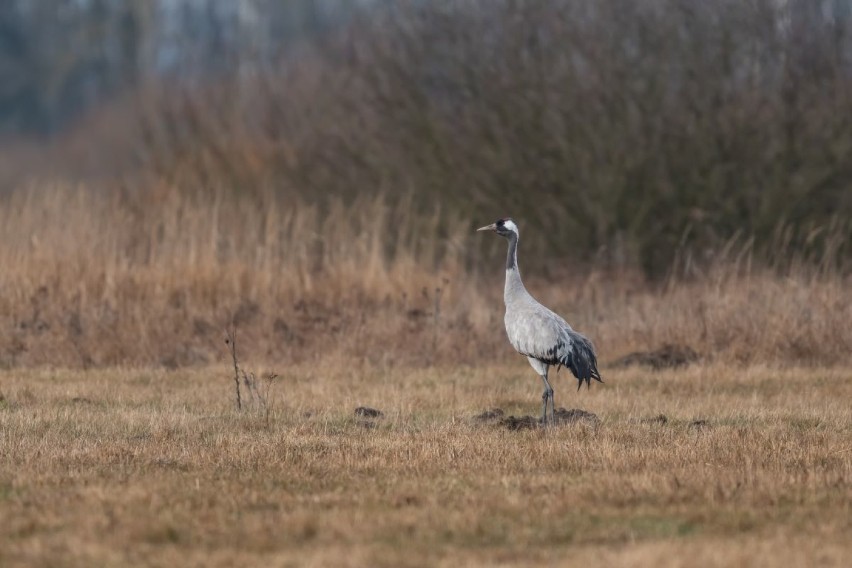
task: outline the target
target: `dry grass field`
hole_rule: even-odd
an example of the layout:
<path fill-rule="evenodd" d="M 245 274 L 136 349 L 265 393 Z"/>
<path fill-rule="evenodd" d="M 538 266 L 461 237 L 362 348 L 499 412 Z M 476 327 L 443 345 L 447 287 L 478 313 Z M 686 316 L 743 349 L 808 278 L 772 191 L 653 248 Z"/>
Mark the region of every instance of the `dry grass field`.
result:
<path fill-rule="evenodd" d="M 0 9 L 0 568 L 308 566 L 852 567 L 852 21 L 845 3 L 822 1 L 435 0 L 431 2 L 193 1 L 77 2 L 7 0 Z M 594 341 L 605 383 L 578 391 L 569 370 L 552 377 L 559 423 L 540 427 L 541 380 L 508 343 L 502 322 L 506 241 L 474 230 L 508 214 L 520 227 L 519 265 L 529 292 Z M 224 339 L 237 336 L 239 368 Z"/>
<path fill-rule="evenodd" d="M 210 364 L 222 357 L 224 330 L 234 322 L 240 329 L 246 361 L 298 363 L 335 361 L 379 367 L 477 364 L 514 360 L 501 326 L 505 244 L 501 239 L 472 231 L 494 218 L 469 219 L 442 212 L 439 205 L 426 212 L 404 199 L 393 204 L 381 196 L 361 198 L 350 204 L 334 198 L 316 204 L 266 193 L 240 199 L 220 192 L 190 196 L 164 184 L 137 193 L 100 193 L 63 185 L 46 185 L 15 193 L 0 200 L 0 368 L 52 365 L 61 367 L 160 366 L 170 368 Z M 670 343 L 687 344 L 706 360 L 743 364 L 852 365 L 852 306 L 849 277 L 836 268 L 834 254 L 843 243 L 826 250 L 826 258 L 797 263 L 795 253 L 779 249 L 788 267 L 778 271 L 763 268 L 753 260 L 749 240 L 731 241 L 712 264 L 686 261 L 688 275 L 650 284 L 630 270 L 607 270 L 528 253 L 527 243 L 543 237 L 540 228 L 521 219 L 520 267 L 529 288 L 538 299 L 565 316 L 572 325 L 593 338 L 605 362 Z"/>
<path fill-rule="evenodd" d="M 731 241 L 716 263 L 694 263 L 688 272 L 654 284 L 626 271 L 590 269 L 522 253 L 526 235 L 534 241 L 537 228 L 522 222 L 521 266 L 531 292 L 596 341 L 606 383 L 578 393 L 564 370 L 554 383 L 557 405 L 592 412 L 599 421 L 510 430 L 511 421 L 473 419 L 492 407 L 516 418 L 540 412 L 540 380 L 509 347 L 502 328 L 503 242 L 477 240 L 471 229 L 492 219 L 470 220 L 379 198 L 313 203 L 260 195 L 236 200 L 220 194 L 189 196 L 164 188 L 104 195 L 62 186 L 39 186 L 0 199 L 0 566 L 380 566 L 461 565 L 846 566 L 852 558 L 852 317 L 849 279 L 827 259 L 766 268 L 753 261 L 748 242 Z M 618 363 L 625 356 L 668 344 L 695 352 L 691 364 L 662 370 Z M 240 364 L 260 377 L 256 393 L 242 386 L 242 410 L 235 409 L 233 367 L 223 338 L 230 324 L 237 325 Z M 354 415 L 361 405 L 382 410 L 378 419 Z"/>
<path fill-rule="evenodd" d="M 516 431 L 471 419 L 485 408 L 499 407 L 512 414 L 538 413 L 540 386 L 524 360 L 508 364 L 391 370 L 319 364 L 288 367 L 270 388 L 268 413 L 243 393 L 246 407 L 236 412 L 227 365 L 180 371 L 109 369 L 93 371 L 21 370 L 0 373 L 0 412 L 0 563 L 4 566 L 423 566 L 427 565 L 746 566 L 848 566 L 852 556 L 852 374 L 849 369 L 698 366 L 657 372 L 639 368 L 606 371 L 606 383 L 578 393 L 563 374 L 555 383 L 557 404 L 592 411 L 601 423 L 581 423 Z M 358 418 L 352 411 L 362 404 L 382 409 L 383 418 Z"/>

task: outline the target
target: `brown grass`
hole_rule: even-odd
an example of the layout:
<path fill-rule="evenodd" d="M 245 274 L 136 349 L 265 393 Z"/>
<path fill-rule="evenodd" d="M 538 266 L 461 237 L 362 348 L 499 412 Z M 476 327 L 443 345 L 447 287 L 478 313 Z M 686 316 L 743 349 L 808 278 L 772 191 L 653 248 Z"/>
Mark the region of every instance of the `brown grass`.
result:
<path fill-rule="evenodd" d="M 24 170 L 86 181 L 86 188 L 40 182 L 0 198 L 0 566 L 474 565 L 847 566 L 852 555 L 852 304 L 850 300 L 848 194 L 849 107 L 845 23 L 814 12 L 807 2 L 697 8 L 664 1 L 633 9 L 618 0 L 589 11 L 585 2 L 440 4 L 423 11 L 415 5 L 362 21 L 290 64 L 189 89 L 147 87 L 91 117 L 46 154 L 15 143 L 0 158 L 0 191 L 22 182 Z M 521 416 L 538 413 L 540 382 L 504 340 L 501 305 L 504 241 L 471 230 L 494 219 L 493 212 L 515 214 L 522 230 L 521 263 L 530 291 L 596 341 L 606 383 L 577 394 L 564 371 L 555 381 L 557 404 L 593 412 L 601 421 L 515 431 L 471 418 L 489 407 Z M 613 364 L 630 352 L 637 361 L 667 343 L 669 353 L 698 353 L 691 366 L 658 372 Z M 238 329 L 241 363 L 260 383 L 234 408 L 233 368 L 223 338 L 231 324 Z M 384 411 L 380 419 L 353 415 L 362 404 Z"/>
<path fill-rule="evenodd" d="M 555 383 L 557 404 L 594 411 L 603 421 L 597 429 L 579 425 L 516 433 L 469 419 L 486 407 L 499 406 L 513 413 L 537 413 L 540 384 L 520 357 L 509 364 L 392 370 L 325 364 L 288 365 L 273 393 L 275 405 L 269 421 L 258 410 L 234 411 L 228 365 L 189 371 L 102 370 L 85 372 L 38 370 L 0 372 L 0 511 L 0 563 L 5 566 L 328 565 L 350 566 L 491 565 L 497 564 L 715 566 L 849 565 L 852 510 L 852 374 L 846 370 L 705 365 L 679 371 L 610 370 L 605 384 L 577 393 L 564 375 Z M 363 403 L 386 412 L 369 427 L 352 414 Z M 661 413 L 670 419 L 664 424 L 642 422 Z M 707 420 L 709 428 L 689 428 L 694 419 Z"/>
<path fill-rule="evenodd" d="M 490 219 L 457 219 L 437 205 L 427 212 L 401 199 L 363 198 L 348 204 L 329 198 L 312 204 L 259 193 L 239 199 L 216 193 L 190 196 L 160 185 L 143 194 L 39 186 L 0 201 L 0 431 L 0 562 L 3 566 L 178 565 L 526 565 L 531 562 L 601 565 L 843 565 L 848 564 L 852 467 L 850 423 L 852 319 L 848 279 L 832 270 L 801 266 L 782 274 L 753 267 L 749 248 L 732 242 L 724 263 L 654 286 L 633 274 L 588 270 L 556 260 L 525 273 L 530 289 L 597 342 L 607 383 L 576 395 L 564 371 L 556 381 L 557 404 L 594 412 L 603 423 L 514 432 L 470 417 L 493 406 L 515 415 L 538 413 L 540 385 L 531 370 L 507 345 L 502 328 L 503 241 L 471 230 Z M 233 371 L 223 332 L 232 321 L 238 327 L 241 364 L 261 377 L 277 371 L 266 406 L 245 393 L 243 412 L 234 410 Z M 701 361 L 685 369 L 656 372 L 608 366 L 626 352 L 656 348 L 667 342 L 690 346 Z M 361 404 L 381 409 L 385 417 L 369 421 L 352 414 Z M 519 218 L 524 236 L 537 229 Z M 643 419 L 667 416 L 665 425 Z"/>
<path fill-rule="evenodd" d="M 162 185 L 140 194 L 121 192 L 102 194 L 73 188 L 43 186 L 13 194 L 0 202 L 0 366 L 59 365 L 65 367 L 128 365 L 179 367 L 225 360 L 224 330 L 232 321 L 238 325 L 248 360 L 294 363 L 334 359 L 352 365 L 383 366 L 499 362 L 511 357 L 502 329 L 503 240 L 475 233 L 471 229 L 492 219 L 462 219 L 442 210 L 441 203 L 425 211 L 402 199 L 392 208 L 382 197 L 362 198 L 348 205 L 332 198 L 314 205 L 264 194 L 239 199 L 216 193 L 187 196 Z M 852 304 L 849 300 L 849 279 L 834 271 L 798 267 L 783 274 L 753 267 L 748 246 L 733 242 L 722 263 L 686 280 L 672 278 L 668 285 L 650 285 L 633 273 L 587 269 L 555 258 L 548 262 L 521 254 L 521 263 L 530 291 L 595 340 L 604 364 L 632 351 L 652 349 L 666 343 L 687 344 L 705 359 L 742 363 L 840 365 L 852 363 Z M 521 218 L 522 241 L 539 230 Z"/>

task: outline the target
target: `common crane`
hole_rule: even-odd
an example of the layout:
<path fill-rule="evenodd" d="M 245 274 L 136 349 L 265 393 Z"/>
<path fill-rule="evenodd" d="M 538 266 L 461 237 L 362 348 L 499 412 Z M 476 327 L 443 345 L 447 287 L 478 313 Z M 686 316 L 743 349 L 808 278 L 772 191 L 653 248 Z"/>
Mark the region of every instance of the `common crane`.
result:
<path fill-rule="evenodd" d="M 569 368 L 578 380 L 578 391 L 585 380 L 588 388 L 592 379 L 603 382 L 597 368 L 597 360 L 594 346 L 590 340 L 576 331 L 561 317 L 535 300 L 527 291 L 521 279 L 517 261 L 517 249 L 519 238 L 519 229 L 511 218 L 503 218 L 490 225 L 482 227 L 476 231 L 492 231 L 508 240 L 508 249 L 504 295 L 505 310 L 504 322 L 509 341 L 518 352 L 527 357 L 530 364 L 544 382 L 542 423 L 547 424 L 547 409 L 549 400 L 552 420 L 554 416 L 554 405 L 553 390 L 548 380 L 548 371 L 551 366 L 556 365 L 558 371 L 561 366 Z"/>

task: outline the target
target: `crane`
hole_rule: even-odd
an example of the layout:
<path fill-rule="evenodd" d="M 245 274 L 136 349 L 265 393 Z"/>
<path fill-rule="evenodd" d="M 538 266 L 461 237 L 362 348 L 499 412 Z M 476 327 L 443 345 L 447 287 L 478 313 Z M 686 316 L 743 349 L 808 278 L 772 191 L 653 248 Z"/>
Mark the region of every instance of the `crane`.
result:
<path fill-rule="evenodd" d="M 519 232 L 517 225 L 511 218 L 503 218 L 487 226 L 481 227 L 476 231 L 492 231 L 508 240 L 508 248 L 504 294 L 505 311 L 504 324 L 511 345 L 521 354 L 527 357 L 530 364 L 544 382 L 542 423 L 547 425 L 547 410 L 549 401 L 551 418 L 555 419 L 553 390 L 548 380 L 549 367 L 556 365 L 558 371 L 563 365 L 571 370 L 578 381 L 578 392 L 584 381 L 589 386 L 592 378 L 603 383 L 598 370 L 595 348 L 589 339 L 576 331 L 561 317 L 535 300 L 525 287 L 521 279 L 517 259 Z"/>

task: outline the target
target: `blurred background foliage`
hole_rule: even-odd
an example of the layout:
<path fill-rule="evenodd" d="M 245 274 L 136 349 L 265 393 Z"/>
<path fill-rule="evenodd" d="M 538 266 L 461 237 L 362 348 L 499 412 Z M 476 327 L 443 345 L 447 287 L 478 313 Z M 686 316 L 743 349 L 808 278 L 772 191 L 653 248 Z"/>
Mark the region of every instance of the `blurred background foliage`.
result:
<path fill-rule="evenodd" d="M 852 0 L 434 0 L 430 1 L 260 0 L 6 0 L 0 6 L 0 187 L 6 193 L 43 179 L 72 180 L 87 188 L 144 193 L 163 187 L 203 198 L 214 190 L 245 200 L 273 193 L 285 204 L 293 195 L 322 207 L 331 198 L 350 202 L 373 193 L 470 218 L 471 228 L 508 214 L 522 221 L 526 263 L 546 268 L 545 259 L 640 270 L 652 278 L 689 271 L 734 250 L 780 268 L 793 256 L 835 267 L 845 266 L 852 247 Z"/>

